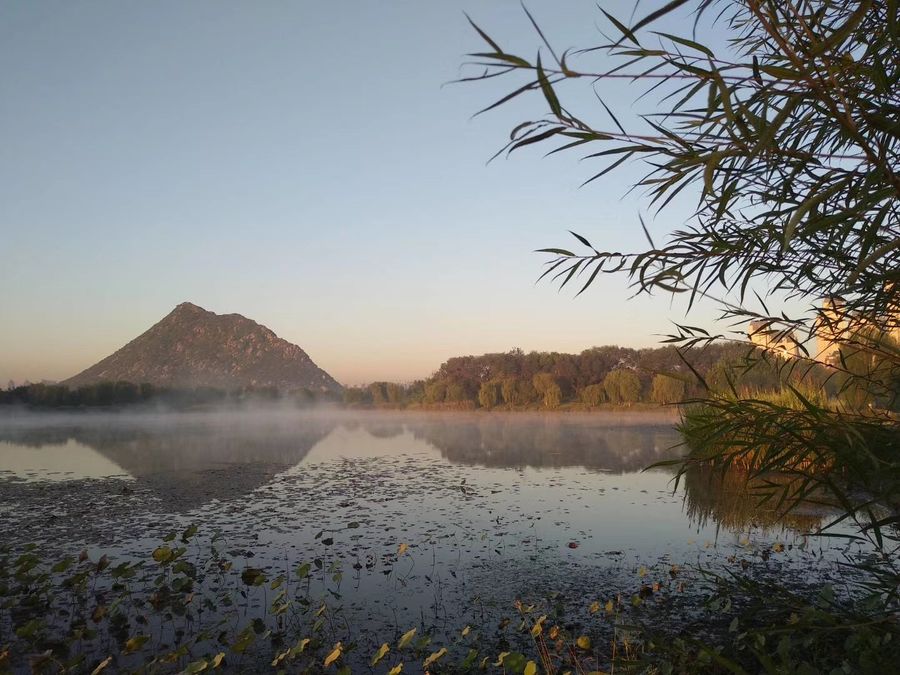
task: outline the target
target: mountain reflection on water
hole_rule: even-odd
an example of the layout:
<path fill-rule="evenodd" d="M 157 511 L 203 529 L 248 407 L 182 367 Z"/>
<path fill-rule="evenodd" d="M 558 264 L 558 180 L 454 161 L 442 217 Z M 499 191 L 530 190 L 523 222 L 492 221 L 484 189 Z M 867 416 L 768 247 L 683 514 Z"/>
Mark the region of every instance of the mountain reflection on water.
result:
<path fill-rule="evenodd" d="M 122 473 L 157 496 L 169 511 L 188 511 L 212 502 L 236 500 L 270 484 L 277 476 L 289 470 L 302 473 L 305 464 L 343 458 L 438 454 L 452 465 L 521 470 L 582 469 L 616 475 L 638 474 L 652 464 L 680 455 L 672 413 L 568 414 L 491 413 L 487 414 L 330 411 L 311 414 L 294 411 L 256 411 L 177 414 L 109 415 L 84 414 L 38 415 L 0 419 L 0 473 L 30 480 L 66 478 L 57 471 L 49 471 L 47 455 L 76 457 L 68 463 L 71 479 L 102 478 Z M 785 518 L 761 505 L 738 473 L 716 478 L 694 468 L 683 478 L 684 515 L 699 527 L 710 525 L 736 532 L 751 526 L 807 531 L 820 525 L 822 514 L 816 511 L 797 512 Z M 665 491 L 675 470 L 659 469 L 653 487 Z M 81 470 L 70 470 L 81 459 Z"/>

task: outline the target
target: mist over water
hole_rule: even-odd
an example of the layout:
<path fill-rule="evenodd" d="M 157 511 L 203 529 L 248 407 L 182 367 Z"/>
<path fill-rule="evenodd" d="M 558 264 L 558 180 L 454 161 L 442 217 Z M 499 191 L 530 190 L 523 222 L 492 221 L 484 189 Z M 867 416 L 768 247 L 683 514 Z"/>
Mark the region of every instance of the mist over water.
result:
<path fill-rule="evenodd" d="M 169 533 L 197 524 L 197 550 L 213 549 L 234 561 L 235 569 L 251 566 L 272 575 L 315 560 L 324 571 L 311 582 L 310 592 L 340 607 L 349 624 L 372 636 L 418 624 L 449 633 L 464 624 L 502 619 L 516 599 L 558 597 L 580 612 L 583 588 L 595 588 L 604 595 L 634 593 L 638 568 L 662 569 L 684 564 L 724 565 L 727 558 L 778 542 L 785 547 L 780 574 L 806 574 L 814 561 L 834 556 L 829 543 L 805 536 L 825 515 L 815 512 L 784 520 L 751 503 L 742 487 L 690 473 L 675 491 L 672 468 L 644 469 L 681 453 L 673 413 L 509 414 L 424 413 L 330 410 L 300 411 L 274 407 L 185 413 L 23 413 L 0 417 L 0 538 L 15 550 L 32 542 L 52 553 L 103 552 L 117 559 L 142 559 Z"/>

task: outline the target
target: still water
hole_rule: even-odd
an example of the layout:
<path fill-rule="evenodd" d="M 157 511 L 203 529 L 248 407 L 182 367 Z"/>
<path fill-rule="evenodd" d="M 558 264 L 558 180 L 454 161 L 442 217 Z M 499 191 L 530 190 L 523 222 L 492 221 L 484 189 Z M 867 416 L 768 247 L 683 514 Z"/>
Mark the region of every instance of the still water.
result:
<path fill-rule="evenodd" d="M 848 552 L 833 540 L 809 536 L 829 515 L 812 509 L 781 518 L 758 504 L 737 476 L 724 481 L 690 472 L 675 486 L 673 467 L 646 468 L 681 454 L 671 414 L 553 414 L 249 411 L 166 415 L 31 415 L 0 419 L 0 543 L 15 550 L 33 542 L 48 555 L 87 551 L 117 560 L 142 560 L 169 533 L 196 524 L 200 531 L 189 546 L 227 558 L 236 569 L 260 569 L 270 578 L 309 562 L 313 571 L 304 591 L 341 612 L 342 620 L 359 641 L 419 625 L 421 633 L 450 635 L 464 625 L 492 625 L 514 612 L 512 603 L 551 601 L 577 618 L 592 601 L 631 595 L 657 577 L 669 583 L 680 566 L 776 565 L 779 576 L 830 574 L 827 563 Z M 260 609 L 250 602 L 235 621 Z"/>

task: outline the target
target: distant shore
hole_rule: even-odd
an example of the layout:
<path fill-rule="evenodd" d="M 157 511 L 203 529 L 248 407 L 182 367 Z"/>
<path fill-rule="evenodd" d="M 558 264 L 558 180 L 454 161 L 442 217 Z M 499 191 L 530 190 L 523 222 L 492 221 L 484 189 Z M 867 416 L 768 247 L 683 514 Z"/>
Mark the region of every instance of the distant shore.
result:
<path fill-rule="evenodd" d="M 0 405 L 0 415 L 26 412 L 38 414 L 111 412 L 160 413 L 166 412 L 179 413 L 276 409 L 284 411 L 315 411 L 450 414 L 465 414 L 483 416 L 510 414 L 573 415 L 621 414 L 645 416 L 650 415 L 662 416 L 675 420 L 681 417 L 681 407 L 677 405 L 663 405 L 647 403 L 639 403 L 623 405 L 605 404 L 590 407 L 579 403 L 566 403 L 554 408 L 548 408 L 538 404 L 523 406 L 510 406 L 504 405 L 487 408 L 450 403 L 401 405 L 346 404 L 327 402 L 309 405 L 297 405 L 288 401 L 227 401 L 223 402 L 170 406 L 163 402 L 142 402 L 101 405 L 55 406 L 19 404 Z"/>

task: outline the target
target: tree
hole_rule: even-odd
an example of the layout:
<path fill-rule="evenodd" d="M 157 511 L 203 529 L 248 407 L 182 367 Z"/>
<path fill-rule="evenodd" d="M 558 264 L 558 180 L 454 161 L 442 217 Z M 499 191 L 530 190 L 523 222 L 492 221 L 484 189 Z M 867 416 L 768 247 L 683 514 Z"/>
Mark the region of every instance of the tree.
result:
<path fill-rule="evenodd" d="M 543 404 L 546 408 L 553 409 L 557 408 L 561 405 L 562 399 L 562 390 L 556 378 L 550 373 L 542 372 L 534 375 L 532 383 L 535 390 L 541 397 Z"/>
<path fill-rule="evenodd" d="M 651 400 L 656 403 L 663 404 L 677 403 L 683 400 L 686 388 L 684 380 L 679 379 L 666 375 L 658 374 L 653 377 L 651 388 Z"/>
<path fill-rule="evenodd" d="M 490 380 L 482 384 L 479 390 L 478 400 L 479 405 L 487 409 L 493 408 L 500 403 L 502 397 L 501 388 L 501 382 L 496 380 Z"/>
<path fill-rule="evenodd" d="M 640 379 L 634 371 L 627 369 L 615 369 L 608 374 L 604 379 L 603 384 L 604 391 L 609 401 L 618 404 L 628 404 L 640 401 L 641 387 Z"/>
<path fill-rule="evenodd" d="M 592 384 L 583 388 L 580 393 L 580 397 L 583 403 L 588 406 L 593 407 L 599 406 L 605 399 L 605 391 L 602 384 Z"/>
<path fill-rule="evenodd" d="M 801 357 L 776 362 L 768 351 L 755 350 L 747 358 L 772 364 L 797 392 L 796 382 L 824 367 L 874 404 L 843 409 L 807 399 L 761 401 L 735 391 L 724 396 L 709 390 L 683 426 L 691 452 L 681 471 L 697 463 L 723 470 L 741 465 L 752 481 L 776 471 L 795 480 L 767 481 L 770 497 L 784 509 L 793 509 L 815 488 L 843 507 L 837 522 L 852 522 L 884 560 L 877 569 L 857 567 L 872 595 L 866 607 L 831 606 L 828 630 L 804 625 L 804 651 L 779 655 L 787 670 L 829 671 L 860 656 L 851 643 L 861 614 L 887 644 L 894 631 L 881 621 L 898 611 L 900 537 L 889 525 L 900 521 L 896 497 L 900 490 L 900 419 L 876 408 L 878 400 L 896 400 L 900 351 L 875 336 L 900 332 L 900 64 L 900 19 L 896 0 L 663 0 L 637 21 L 603 12 L 611 39 L 560 53 L 540 28 L 537 58 L 508 52 L 487 31 L 474 26 L 487 47 L 472 55 L 476 71 L 463 79 L 494 83 L 521 76 L 487 111 L 532 92 L 540 94 L 546 113 L 515 125 L 506 152 L 549 143 L 552 151 L 575 151 L 602 164 L 585 183 L 601 182 L 631 159 L 646 170 L 634 186 L 656 212 L 669 208 L 678 194 L 698 200 L 690 223 L 656 242 L 641 218 L 647 248 L 623 253 L 613 245 L 595 247 L 587 237 L 576 233 L 578 251 L 560 245 L 543 250 L 549 257 L 545 274 L 581 294 L 603 273 L 625 273 L 640 293 L 684 294 L 690 314 L 699 298 L 719 305 L 724 325 L 739 327 L 734 333 L 719 335 L 681 324 L 670 338 L 687 362 L 703 346 L 722 340 L 745 342 L 750 321 L 760 322 L 776 340 L 797 336 Z M 636 85 L 636 115 L 620 116 L 602 100 L 604 84 L 614 81 Z M 580 116 L 564 96 L 582 81 L 601 97 L 599 115 Z M 811 345 L 815 340 L 841 343 L 841 354 L 861 353 L 863 362 L 880 364 L 874 369 L 840 359 L 826 364 Z M 692 8 L 694 29 L 684 34 L 648 30 L 666 16 Z M 896 647 L 855 661 L 856 670 L 893 670 L 898 653 Z M 753 648 L 719 655 L 749 671 L 782 667 L 756 661 Z M 714 49 L 696 40 L 717 25 L 728 33 L 727 47 Z"/>
<path fill-rule="evenodd" d="M 386 403 L 388 399 L 386 389 L 386 382 L 372 382 L 368 387 L 372 403 L 378 405 Z"/>
<path fill-rule="evenodd" d="M 442 402 L 446 399 L 447 391 L 447 384 L 441 380 L 426 383 L 425 388 L 424 399 L 426 403 L 438 403 Z"/>
<path fill-rule="evenodd" d="M 403 403 L 404 399 L 404 390 L 402 386 L 393 382 L 386 382 L 384 386 L 386 399 L 391 405 L 399 405 Z"/>

